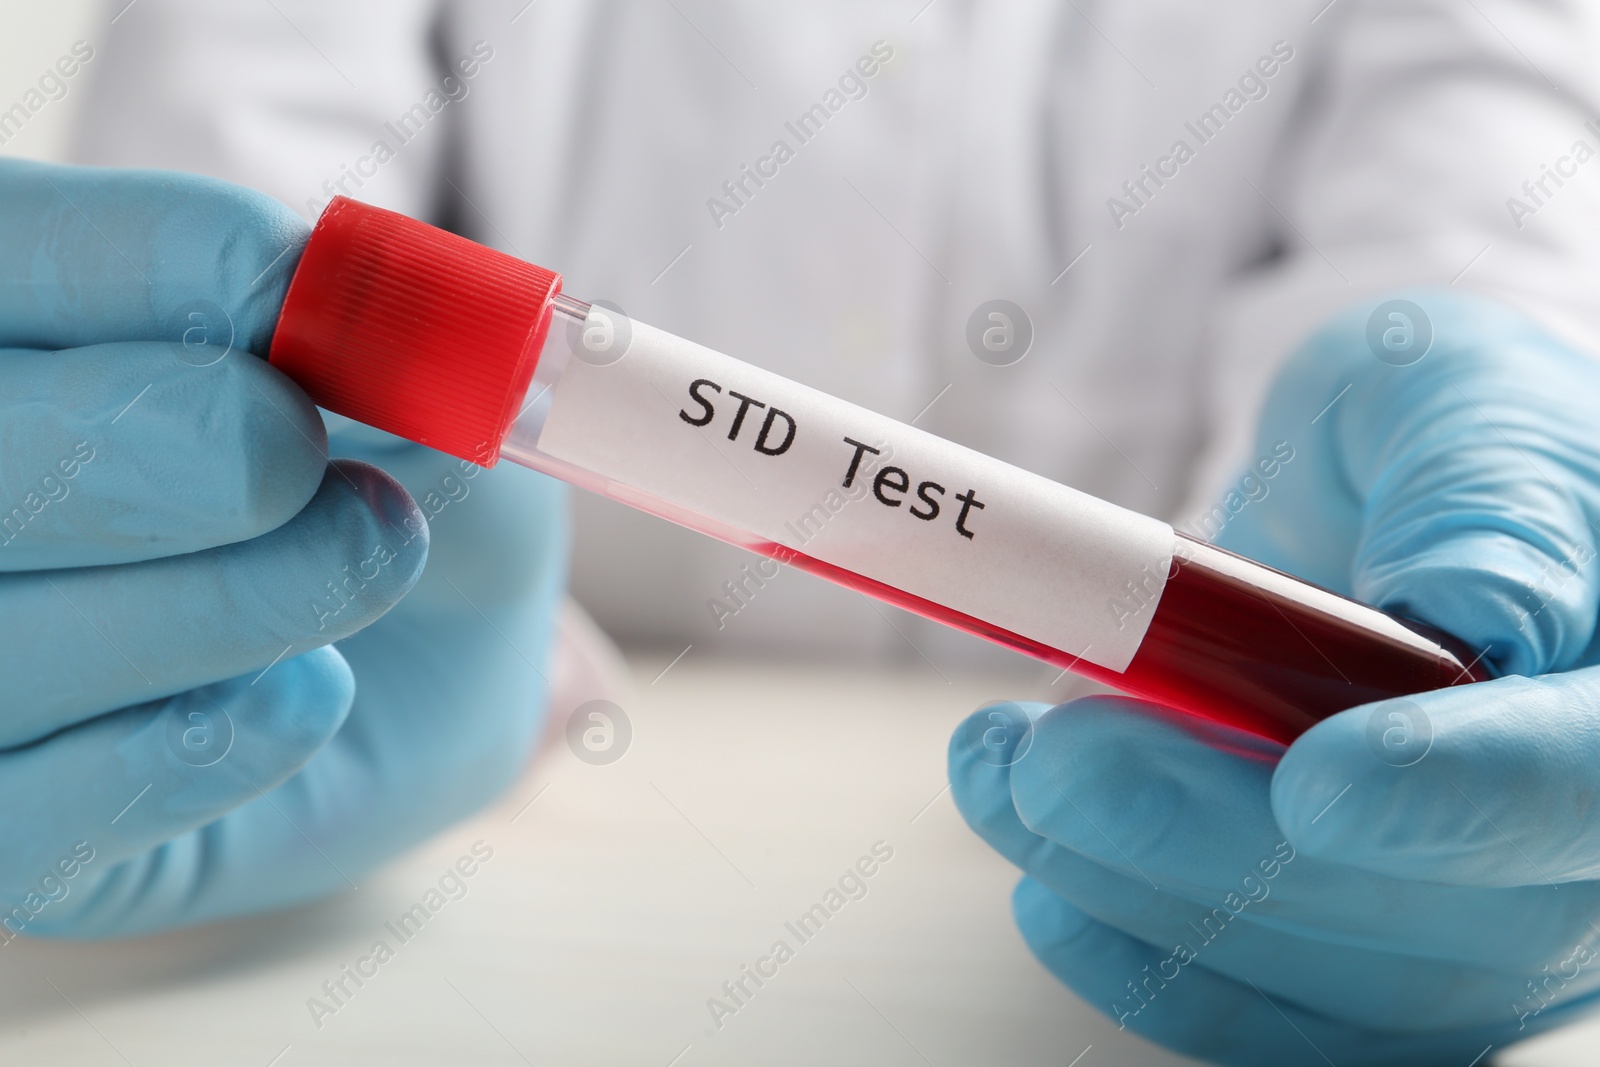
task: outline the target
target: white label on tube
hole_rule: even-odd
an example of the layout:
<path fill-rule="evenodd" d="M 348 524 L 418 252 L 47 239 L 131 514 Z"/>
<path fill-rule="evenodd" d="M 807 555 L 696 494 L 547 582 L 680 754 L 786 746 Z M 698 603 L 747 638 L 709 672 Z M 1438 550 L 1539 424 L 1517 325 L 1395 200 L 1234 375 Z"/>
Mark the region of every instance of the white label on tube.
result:
<path fill-rule="evenodd" d="M 752 535 L 751 547 L 773 542 L 1119 672 L 1138 650 L 1169 572 L 1175 537 L 1171 527 L 630 319 L 631 339 L 622 358 L 603 366 L 572 358 L 557 383 L 537 446 L 543 452 Z"/>

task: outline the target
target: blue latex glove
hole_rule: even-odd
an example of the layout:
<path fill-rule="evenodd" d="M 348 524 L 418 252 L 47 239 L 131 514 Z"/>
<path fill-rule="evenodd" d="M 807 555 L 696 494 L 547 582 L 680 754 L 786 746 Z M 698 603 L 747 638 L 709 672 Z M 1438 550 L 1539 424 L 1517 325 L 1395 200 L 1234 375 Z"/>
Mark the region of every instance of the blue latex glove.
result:
<path fill-rule="evenodd" d="M 0 936 L 126 934 L 294 903 L 356 883 L 371 867 L 493 797 L 520 769 L 540 725 L 543 665 L 564 551 L 560 495 L 544 478 L 485 472 L 376 434 L 360 449 L 394 474 L 345 458 L 330 464 L 323 422 L 306 396 L 261 359 L 308 228 L 282 205 L 238 187 L 193 176 L 0 162 L 0 811 Z"/>
<path fill-rule="evenodd" d="M 1257 445 L 1265 456 L 1287 441 L 1295 457 L 1231 520 L 1219 540 L 1227 547 L 1453 633 L 1487 655 L 1498 680 L 1346 711 L 1316 726 L 1289 749 L 1121 698 L 1096 697 L 1044 711 L 1026 731 L 978 715 L 956 734 L 949 756 L 955 798 L 972 827 L 1027 872 L 1012 901 L 1021 932 L 1039 959 L 1073 989 L 1134 1032 L 1194 1056 L 1229 1065 L 1467 1064 L 1590 1007 L 1600 976 L 1600 670 L 1592 666 L 1600 579 L 1594 544 L 1600 508 L 1600 364 L 1497 305 L 1451 293 L 1411 293 L 1437 333 L 1421 361 L 1383 349 L 1382 333 L 1404 345 L 1404 323 L 1383 317 L 1373 334 L 1388 363 L 1367 344 L 1368 306 L 1332 324 L 1291 361 L 1268 399 Z"/>

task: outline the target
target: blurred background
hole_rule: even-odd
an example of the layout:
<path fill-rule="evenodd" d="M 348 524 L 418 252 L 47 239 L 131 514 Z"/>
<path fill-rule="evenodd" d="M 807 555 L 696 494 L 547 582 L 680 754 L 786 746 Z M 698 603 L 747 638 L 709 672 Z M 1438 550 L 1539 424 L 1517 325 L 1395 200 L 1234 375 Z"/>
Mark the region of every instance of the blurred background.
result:
<path fill-rule="evenodd" d="M 76 40 L 89 38 L 111 18 L 95 0 L 68 0 L 58 4 L 42 5 L 8 2 L 4 7 L 7 31 L 0 39 L 0 76 L 5 87 L 5 100 L 20 99 L 24 91 L 35 86 L 40 73 Z M 37 116 L 0 146 L 0 155 L 52 160 L 64 158 L 74 122 L 85 96 L 84 92 L 71 93 Z"/>

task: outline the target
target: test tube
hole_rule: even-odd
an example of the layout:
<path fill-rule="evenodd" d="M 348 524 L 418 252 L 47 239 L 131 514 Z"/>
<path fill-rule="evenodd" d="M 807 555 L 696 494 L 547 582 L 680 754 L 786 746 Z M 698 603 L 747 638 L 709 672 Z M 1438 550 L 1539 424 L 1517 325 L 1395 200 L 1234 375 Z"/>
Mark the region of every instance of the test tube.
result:
<path fill-rule="evenodd" d="M 272 342 L 270 360 L 324 408 L 486 467 L 504 458 L 1161 705 L 1287 743 L 1318 721 L 1347 707 L 1488 678 L 1480 660 L 1455 640 L 1175 531 L 1171 527 L 561 292 L 560 275 L 396 213 L 337 196 L 321 214 L 295 272 Z"/>

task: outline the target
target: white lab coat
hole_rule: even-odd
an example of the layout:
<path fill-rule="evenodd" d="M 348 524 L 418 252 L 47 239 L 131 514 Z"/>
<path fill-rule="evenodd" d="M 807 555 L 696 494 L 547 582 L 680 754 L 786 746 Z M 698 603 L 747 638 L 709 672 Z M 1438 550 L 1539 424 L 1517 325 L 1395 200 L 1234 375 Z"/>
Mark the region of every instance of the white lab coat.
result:
<path fill-rule="evenodd" d="M 1523 186 L 1582 140 L 1600 149 L 1600 19 L 1586 3 L 1501 0 L 1114 0 L 818 0 L 789 4 L 702 0 L 276 0 L 275 4 L 142 0 L 105 32 L 76 156 L 88 162 L 176 167 L 219 175 L 272 193 L 309 217 L 334 181 L 358 197 L 436 221 L 565 273 L 569 293 L 609 301 L 652 323 L 1136 509 L 1173 518 L 1210 498 L 1248 455 L 1252 416 L 1274 367 L 1323 317 L 1373 291 L 1406 283 L 1455 283 L 1512 299 L 1588 345 L 1599 335 L 1600 161 L 1586 163 L 1535 205 Z M 613 634 L 681 648 L 848 649 L 944 662 L 964 641 L 896 615 L 900 634 L 858 597 L 796 573 L 774 580 L 718 632 L 707 602 L 740 573 L 742 554 L 619 507 L 580 499 L 575 590 Z M 1031 353 L 1011 367 L 980 363 L 964 340 L 972 309 L 996 296 L 1024 307 L 1036 331 Z M 862 98 L 840 78 L 876 45 L 881 58 Z M 791 125 L 817 103 L 838 108 L 803 142 Z M 472 78 L 443 84 L 447 69 L 477 59 Z M 769 177 L 729 193 L 747 165 Z M 1537 209 L 1514 219 L 1508 197 Z"/>

